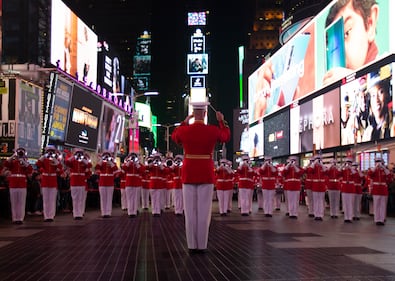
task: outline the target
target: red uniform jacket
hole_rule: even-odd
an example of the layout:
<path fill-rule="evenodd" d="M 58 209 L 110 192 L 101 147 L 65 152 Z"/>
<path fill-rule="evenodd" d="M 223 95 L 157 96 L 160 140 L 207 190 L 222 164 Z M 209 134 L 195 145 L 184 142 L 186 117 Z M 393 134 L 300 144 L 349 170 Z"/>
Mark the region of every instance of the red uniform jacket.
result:
<path fill-rule="evenodd" d="M 296 191 L 300 191 L 301 187 L 301 176 L 303 175 L 304 171 L 300 168 L 294 165 L 287 165 L 284 170 L 283 172 L 284 182 L 284 190 Z"/>
<path fill-rule="evenodd" d="M 76 160 L 74 156 L 72 156 L 67 159 L 66 159 L 65 163 L 70 169 L 70 186 L 82 186 L 86 187 L 87 182 L 87 178 L 90 176 L 90 172 L 92 165 L 92 164 L 85 159 L 77 159 Z"/>
<path fill-rule="evenodd" d="M 164 189 L 165 187 L 165 174 L 163 166 L 159 165 L 155 165 L 153 164 L 148 167 L 148 168 L 150 175 L 150 179 L 149 188 L 152 189 Z"/>
<path fill-rule="evenodd" d="M 250 167 L 247 165 L 243 165 L 237 168 L 236 172 L 238 183 L 238 188 L 241 188 L 254 189 L 255 183 L 255 178 L 257 175 L 255 171 Z"/>
<path fill-rule="evenodd" d="M 341 184 L 340 186 L 341 171 L 337 166 L 333 165 L 331 165 L 328 170 L 327 175 L 327 184 L 328 190 L 340 190 Z"/>
<path fill-rule="evenodd" d="M 56 159 L 48 158 L 44 156 L 42 156 L 37 160 L 36 165 L 38 167 L 41 174 L 41 185 L 42 187 L 51 188 L 56 188 L 58 187 L 57 176 L 63 173 L 63 168 L 61 163 Z"/>
<path fill-rule="evenodd" d="M 219 190 L 233 190 L 234 174 L 233 170 L 229 167 L 226 167 L 222 165 L 217 168 L 215 172 L 216 176 L 216 189 Z"/>
<path fill-rule="evenodd" d="M 174 169 L 173 176 L 174 188 L 177 189 L 182 189 L 182 183 L 181 179 L 182 175 L 182 166 L 175 166 Z"/>
<path fill-rule="evenodd" d="M 304 189 L 306 190 L 310 190 L 312 189 L 313 175 L 313 169 L 311 165 L 309 165 L 309 166 L 305 168 L 305 172 Z"/>
<path fill-rule="evenodd" d="M 10 175 L 6 178 L 8 178 L 9 188 L 26 188 L 27 186 L 27 181 L 26 177 L 32 173 L 32 166 L 24 159 L 13 158 L 6 161 L 5 160 L 4 166 L 10 171 Z"/>
<path fill-rule="evenodd" d="M 346 166 L 342 168 L 341 174 L 342 178 L 341 185 L 341 192 L 346 193 L 355 193 L 355 183 L 357 174 L 355 170 L 352 167 Z"/>
<path fill-rule="evenodd" d="M 391 174 L 389 170 L 385 167 L 383 165 L 379 165 L 368 171 L 368 176 L 372 181 L 372 185 L 371 194 L 374 195 L 379 195 L 388 196 L 388 185 L 391 181 Z"/>
<path fill-rule="evenodd" d="M 326 190 L 325 180 L 326 178 L 326 168 L 320 163 L 316 163 L 312 166 L 313 172 L 312 177 L 312 191 L 317 192 L 325 192 Z"/>
<path fill-rule="evenodd" d="M 184 154 L 182 180 L 183 183 L 192 184 L 196 184 L 215 183 L 215 170 L 212 155 L 215 146 L 217 142 L 227 142 L 230 138 L 230 129 L 222 122 L 219 123 L 219 127 L 212 125 L 207 125 L 200 121 L 195 121 L 193 124 L 189 125 L 184 122 L 172 132 L 172 137 L 173 141 L 183 146 Z"/>
<path fill-rule="evenodd" d="M 126 178 L 125 186 L 128 187 L 142 187 L 142 180 L 146 169 L 145 166 L 139 163 L 129 162 L 122 164 L 121 169 L 125 172 Z"/>
<path fill-rule="evenodd" d="M 99 176 L 99 186 L 111 187 L 115 186 L 114 185 L 115 172 L 119 170 L 116 164 L 110 161 L 104 161 L 100 160 L 96 165 L 95 168 L 98 172 Z"/>
<path fill-rule="evenodd" d="M 262 185 L 262 189 L 268 189 L 270 190 L 275 189 L 276 185 L 278 172 L 277 168 L 272 165 L 266 163 L 260 167 L 258 171 L 259 174 L 261 178 Z"/>

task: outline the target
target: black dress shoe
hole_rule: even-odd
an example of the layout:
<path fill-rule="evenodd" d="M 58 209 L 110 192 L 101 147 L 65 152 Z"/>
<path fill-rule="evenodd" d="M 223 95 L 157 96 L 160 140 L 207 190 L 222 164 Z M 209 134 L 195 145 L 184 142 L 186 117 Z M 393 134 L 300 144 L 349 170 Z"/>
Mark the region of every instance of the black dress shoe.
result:
<path fill-rule="evenodd" d="M 352 223 L 352 221 L 350 220 L 344 220 L 344 223 Z"/>
<path fill-rule="evenodd" d="M 127 216 L 130 218 L 134 218 L 138 216 L 136 214 L 132 214 Z"/>
<path fill-rule="evenodd" d="M 322 221 L 323 220 L 322 217 L 315 217 L 314 220 L 318 221 Z"/>
<path fill-rule="evenodd" d="M 14 221 L 14 224 L 19 225 L 23 224 L 23 222 L 21 221 Z"/>
<path fill-rule="evenodd" d="M 288 212 L 284 215 L 289 216 L 289 212 Z"/>
<path fill-rule="evenodd" d="M 103 215 L 102 218 L 111 218 L 111 216 L 109 215 Z"/>
<path fill-rule="evenodd" d="M 258 210 L 263 210 L 263 208 L 258 208 Z"/>
<path fill-rule="evenodd" d="M 249 216 L 249 214 L 247 213 L 243 213 L 240 215 L 245 216 Z"/>
<path fill-rule="evenodd" d="M 277 208 L 274 210 L 279 211 L 280 211 L 280 208 Z"/>
<path fill-rule="evenodd" d="M 380 225 L 381 226 L 385 225 L 384 222 L 376 222 L 376 225 Z"/>
<path fill-rule="evenodd" d="M 314 217 L 314 214 L 310 214 L 307 216 L 311 217 Z"/>
<path fill-rule="evenodd" d="M 182 217 L 184 215 L 181 213 L 176 213 L 175 215 L 179 217 Z"/>
<path fill-rule="evenodd" d="M 45 219 L 44 222 L 53 222 L 55 220 L 51 219 Z"/>
<path fill-rule="evenodd" d="M 361 219 L 358 217 L 353 217 L 353 220 L 359 221 Z"/>
<path fill-rule="evenodd" d="M 160 217 L 162 215 L 160 214 L 155 213 L 154 215 L 153 213 L 153 217 Z"/>
<path fill-rule="evenodd" d="M 265 214 L 265 217 L 272 217 L 272 215 L 270 214 Z"/>
<path fill-rule="evenodd" d="M 73 218 L 75 219 L 73 220 L 82 220 L 82 217 L 78 216 Z"/>
<path fill-rule="evenodd" d="M 290 219 L 297 219 L 297 216 L 293 215 L 294 216 L 289 216 Z"/>

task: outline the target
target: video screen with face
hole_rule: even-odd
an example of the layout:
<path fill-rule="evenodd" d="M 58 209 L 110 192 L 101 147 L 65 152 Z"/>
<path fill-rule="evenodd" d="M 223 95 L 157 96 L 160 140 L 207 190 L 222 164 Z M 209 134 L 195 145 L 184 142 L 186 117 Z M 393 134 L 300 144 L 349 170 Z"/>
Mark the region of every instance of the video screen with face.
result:
<path fill-rule="evenodd" d="M 258 157 L 263 155 L 264 153 L 264 123 L 261 121 L 256 124 L 250 126 L 248 131 L 249 147 L 249 156 L 253 158 L 254 157 Z"/>

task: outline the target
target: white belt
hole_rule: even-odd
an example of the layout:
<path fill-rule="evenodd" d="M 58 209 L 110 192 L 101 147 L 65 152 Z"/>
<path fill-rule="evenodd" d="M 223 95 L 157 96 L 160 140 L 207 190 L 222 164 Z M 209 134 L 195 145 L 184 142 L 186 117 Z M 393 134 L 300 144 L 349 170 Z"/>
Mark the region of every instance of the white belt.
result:
<path fill-rule="evenodd" d="M 230 182 L 233 180 L 229 179 L 217 179 L 218 182 Z"/>
<path fill-rule="evenodd" d="M 300 179 L 295 178 L 291 178 L 289 179 L 285 179 L 285 182 L 294 181 L 300 181 Z"/>
<path fill-rule="evenodd" d="M 329 179 L 330 182 L 338 182 L 340 180 L 336 179 Z"/>
<path fill-rule="evenodd" d="M 85 173 L 70 173 L 70 176 L 85 176 Z"/>
<path fill-rule="evenodd" d="M 100 176 L 113 176 L 113 174 L 109 174 L 105 173 L 104 174 L 100 174 Z"/>
<path fill-rule="evenodd" d="M 262 177 L 263 180 L 273 180 L 277 178 L 274 177 Z"/>
<path fill-rule="evenodd" d="M 355 181 L 342 181 L 342 183 L 351 184 L 355 183 L 353 182 Z"/>
<path fill-rule="evenodd" d="M 382 182 L 373 182 L 373 185 L 388 185 L 386 183 Z"/>
<path fill-rule="evenodd" d="M 154 176 L 152 177 L 149 178 L 151 179 L 164 179 L 162 177 Z"/>
<path fill-rule="evenodd" d="M 126 176 L 136 176 L 140 177 L 140 175 L 138 174 L 133 174 L 127 173 Z"/>
<path fill-rule="evenodd" d="M 241 180 L 245 180 L 253 182 L 255 180 L 248 178 L 238 178 Z"/>
<path fill-rule="evenodd" d="M 181 177 L 177 176 L 177 177 L 172 178 L 174 179 L 181 179 Z"/>
<path fill-rule="evenodd" d="M 323 179 L 314 179 L 311 181 L 316 182 L 322 182 L 325 180 Z"/>
<path fill-rule="evenodd" d="M 58 174 L 54 173 L 42 173 L 42 175 L 47 176 L 55 176 Z"/>
<path fill-rule="evenodd" d="M 12 177 L 26 177 L 26 175 L 22 174 L 11 174 Z"/>

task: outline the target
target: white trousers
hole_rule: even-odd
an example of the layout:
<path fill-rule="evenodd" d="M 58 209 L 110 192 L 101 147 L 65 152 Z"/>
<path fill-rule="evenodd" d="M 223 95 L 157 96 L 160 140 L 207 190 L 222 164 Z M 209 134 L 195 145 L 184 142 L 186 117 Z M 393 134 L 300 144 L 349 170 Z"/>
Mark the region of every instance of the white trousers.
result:
<path fill-rule="evenodd" d="M 354 217 L 355 217 L 359 218 L 361 215 L 361 210 L 362 198 L 362 194 L 354 194 Z"/>
<path fill-rule="evenodd" d="M 325 205 L 324 207 L 325 196 L 325 192 L 321 192 L 313 191 L 312 193 L 313 197 L 314 213 L 314 217 L 324 218 L 324 211 Z"/>
<path fill-rule="evenodd" d="M 56 202 L 58 190 L 55 188 L 42 187 L 43 210 L 44 219 L 54 219 L 56 212 Z"/>
<path fill-rule="evenodd" d="M 217 190 L 217 196 L 218 200 L 219 212 L 221 214 L 225 213 L 226 214 L 229 208 L 229 198 L 231 195 L 232 190 Z"/>
<path fill-rule="evenodd" d="M 340 190 L 328 190 L 329 203 L 330 207 L 330 215 L 333 216 L 338 216 L 338 214 L 340 207 Z"/>
<path fill-rule="evenodd" d="M 141 190 L 141 187 L 134 187 L 128 186 L 126 187 L 125 188 L 125 194 L 126 206 L 128 214 L 129 215 L 137 215 L 137 213 L 139 206 L 139 202 Z"/>
<path fill-rule="evenodd" d="M 314 214 L 314 206 L 313 193 L 311 189 L 304 190 L 306 191 L 306 203 L 308 211 L 309 216 L 310 214 Z"/>
<path fill-rule="evenodd" d="M 124 188 L 122 188 L 120 189 L 121 199 L 121 209 L 124 210 L 128 208 L 127 205 L 126 192 Z"/>
<path fill-rule="evenodd" d="M 73 208 L 73 217 L 82 217 L 84 213 L 85 204 L 84 200 L 86 199 L 85 194 L 85 187 L 83 186 L 71 186 L 70 189 L 71 196 L 72 200 Z"/>
<path fill-rule="evenodd" d="M 114 188 L 113 186 L 99 186 L 100 201 L 101 211 L 102 216 L 111 216 L 112 212 L 112 204 Z"/>
<path fill-rule="evenodd" d="M 185 222 L 187 245 L 189 249 L 207 249 L 209 228 L 211 220 L 212 200 L 214 185 L 212 184 L 183 184 L 183 196 L 184 204 Z"/>
<path fill-rule="evenodd" d="M 373 201 L 374 217 L 374 221 L 377 222 L 384 222 L 386 218 L 386 213 L 388 196 L 380 195 L 373 195 Z"/>
<path fill-rule="evenodd" d="M 176 188 L 178 189 L 174 189 L 174 206 L 175 214 L 182 214 L 184 210 L 183 199 L 183 193 L 181 188 Z"/>
<path fill-rule="evenodd" d="M 239 188 L 239 194 L 241 213 L 244 214 L 249 214 L 250 210 L 251 212 L 251 208 L 252 198 L 251 200 L 252 194 L 252 189 L 246 188 Z"/>
<path fill-rule="evenodd" d="M 141 207 L 144 209 L 149 208 L 149 196 L 150 194 L 149 189 L 145 188 L 142 188 L 141 193 Z"/>
<path fill-rule="evenodd" d="M 262 189 L 261 190 L 257 190 L 257 198 L 258 208 L 260 209 L 264 209 L 264 193 Z"/>
<path fill-rule="evenodd" d="M 151 204 L 152 210 L 152 214 L 160 214 L 163 206 L 163 198 L 162 193 L 163 195 L 163 189 L 150 189 Z"/>
<path fill-rule="evenodd" d="M 342 207 L 344 214 L 344 220 L 352 220 L 354 216 L 354 194 L 352 193 L 346 193 L 342 192 Z"/>
<path fill-rule="evenodd" d="M 286 194 L 287 204 L 288 208 L 289 216 L 298 216 L 298 212 L 299 202 L 300 191 L 299 190 L 295 191 L 291 190 L 286 190 Z"/>
<path fill-rule="evenodd" d="M 13 222 L 18 221 L 23 221 L 25 216 L 26 197 L 27 193 L 27 189 L 25 188 L 11 188 L 9 189 L 12 219 Z"/>
<path fill-rule="evenodd" d="M 275 193 L 275 190 L 273 189 L 262 189 L 263 201 L 263 206 L 264 214 L 272 214 L 273 212 L 273 205 Z"/>

